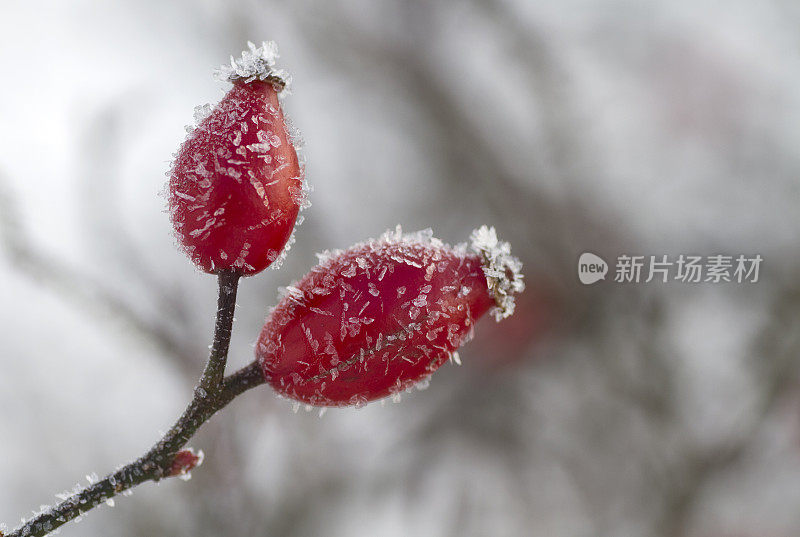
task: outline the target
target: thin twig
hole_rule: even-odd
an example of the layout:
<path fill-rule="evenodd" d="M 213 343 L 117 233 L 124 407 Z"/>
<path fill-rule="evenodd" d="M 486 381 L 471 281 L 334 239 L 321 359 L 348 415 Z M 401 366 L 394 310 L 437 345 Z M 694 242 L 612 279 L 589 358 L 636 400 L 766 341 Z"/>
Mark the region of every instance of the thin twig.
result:
<path fill-rule="evenodd" d="M 211 396 L 213 390 L 220 388 L 226 365 L 227 357 L 231 336 L 234 317 L 236 298 L 238 288 L 239 274 L 233 271 L 224 271 L 219 273 L 218 278 L 219 291 L 218 296 L 218 308 L 214 332 L 214 338 L 209 358 L 198 387 Z"/>
<path fill-rule="evenodd" d="M 227 377 L 223 377 L 231 335 L 239 275 L 223 272 L 219 277 L 219 290 L 218 309 L 213 342 L 208 362 L 192 399 L 185 411 L 163 438 L 144 455 L 95 483 L 74 494 L 54 507 L 44 511 L 11 532 L 7 537 L 41 537 L 124 491 L 147 481 L 156 481 L 172 475 L 171 470 L 177 453 L 206 421 L 236 397 L 247 390 L 265 382 L 260 366 L 254 362 Z"/>

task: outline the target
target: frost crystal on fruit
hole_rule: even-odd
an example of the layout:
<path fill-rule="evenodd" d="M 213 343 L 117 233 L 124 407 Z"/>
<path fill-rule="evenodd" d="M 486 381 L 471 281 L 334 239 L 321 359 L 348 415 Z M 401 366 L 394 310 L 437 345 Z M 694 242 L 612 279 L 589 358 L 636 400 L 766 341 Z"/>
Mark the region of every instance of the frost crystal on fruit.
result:
<path fill-rule="evenodd" d="M 287 71 L 283 69 L 276 68 L 276 63 L 279 56 L 277 44 L 273 41 L 263 42 L 259 48 L 252 42 L 247 42 L 249 50 L 243 51 L 240 58 L 236 59 L 231 55 L 229 65 L 224 65 L 217 69 L 215 74 L 218 79 L 231 82 L 242 80 L 247 83 L 255 80 L 268 81 L 285 88 L 289 85 L 291 78 Z"/>
<path fill-rule="evenodd" d="M 523 280 L 522 265 L 518 258 L 511 255 L 511 248 L 508 242 L 499 241 L 494 228 L 483 225 L 472 233 L 470 239 L 470 248 L 484 259 L 483 269 L 489 288 L 494 294 L 496 305 L 491 312 L 498 321 L 513 314 L 515 307 L 514 294 L 522 292 L 525 288 Z"/>
<path fill-rule="evenodd" d="M 498 308 L 496 288 L 501 287 L 507 298 L 519 285 L 507 287 L 495 275 L 494 289 L 489 286 L 485 256 L 468 250 L 465 245 L 452 247 L 434 238 L 430 230 L 404 235 L 399 227 L 378 239 L 363 242 L 345 250 L 329 251 L 319 255 L 320 263 L 303 278 L 283 291 L 278 305 L 271 311 L 256 345 L 256 354 L 268 382 L 282 395 L 303 403 L 321 406 L 360 406 L 371 400 L 400 394 L 429 376 L 454 354 L 463 343 L 471 339 L 475 322 L 493 307 Z M 498 254 L 493 257 L 497 263 L 510 263 Z"/>

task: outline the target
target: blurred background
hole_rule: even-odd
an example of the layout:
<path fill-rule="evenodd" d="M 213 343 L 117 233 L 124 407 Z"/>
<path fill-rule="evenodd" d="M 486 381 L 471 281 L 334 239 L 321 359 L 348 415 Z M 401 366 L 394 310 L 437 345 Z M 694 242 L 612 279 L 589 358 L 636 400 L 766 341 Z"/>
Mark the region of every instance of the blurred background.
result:
<path fill-rule="evenodd" d="M 431 227 L 445 242 L 461 242 L 480 224 L 492 224 L 523 261 L 528 286 L 513 317 L 499 324 L 484 319 L 461 354 L 463 366 L 445 365 L 426 390 L 405 395 L 401 404 L 370 404 L 365 409 L 297 412 L 265 387 L 249 392 L 209 423 L 189 445 L 206 452 L 206 461 L 188 484 L 175 479 L 142 487 L 61 530 L 64 536 L 530 536 L 779 537 L 800 535 L 800 252 L 796 245 L 800 226 L 800 4 L 792 0 L 626 0 L 539 2 L 520 0 L 263 1 L 240 0 L 88 2 L 3 0 L 0 21 L 0 299 L 0 521 L 11 527 L 62 492 L 143 453 L 181 412 L 202 369 L 213 325 L 216 286 L 176 250 L 162 195 L 166 170 L 197 105 L 217 102 L 226 90 L 211 71 L 250 41 L 276 40 L 295 82 L 283 105 L 304 136 L 312 205 L 283 266 L 242 282 L 230 367 L 251 361 L 256 336 L 279 287 L 290 284 L 316 263 L 314 252 L 347 246 L 402 223 L 406 231 Z M 758 284 L 578 283 L 576 260 L 584 250 L 603 255 L 760 254 L 764 260 Z"/>

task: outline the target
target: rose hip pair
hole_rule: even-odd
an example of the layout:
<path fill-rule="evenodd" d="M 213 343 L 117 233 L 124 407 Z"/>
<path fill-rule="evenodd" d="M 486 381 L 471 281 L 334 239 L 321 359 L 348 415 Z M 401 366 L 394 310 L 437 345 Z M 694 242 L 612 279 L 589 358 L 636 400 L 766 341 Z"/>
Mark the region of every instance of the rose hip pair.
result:
<path fill-rule="evenodd" d="M 267 381 L 282 395 L 312 405 L 331 406 L 359 405 L 409 388 L 435 371 L 471 336 L 475 322 L 490 310 L 498 321 L 514 312 L 513 294 L 524 289 L 520 262 L 511 256 L 509 244 L 498 241 L 493 228 L 484 226 L 472 234 L 470 246 L 449 247 L 426 232 L 404 235 L 398 230 L 340 252 L 328 253 L 319 265 L 286 291 L 268 317 L 256 344 L 256 355 Z M 276 48 L 268 42 L 258 49 L 253 45 L 221 72 L 234 85 L 217 105 L 191 132 L 177 154 L 169 180 L 169 209 L 179 243 L 199 268 L 208 273 L 233 272 L 243 277 L 256 274 L 275 262 L 291 237 L 299 210 L 306 204 L 303 172 L 278 97 L 286 84 L 287 74 L 275 68 Z"/>

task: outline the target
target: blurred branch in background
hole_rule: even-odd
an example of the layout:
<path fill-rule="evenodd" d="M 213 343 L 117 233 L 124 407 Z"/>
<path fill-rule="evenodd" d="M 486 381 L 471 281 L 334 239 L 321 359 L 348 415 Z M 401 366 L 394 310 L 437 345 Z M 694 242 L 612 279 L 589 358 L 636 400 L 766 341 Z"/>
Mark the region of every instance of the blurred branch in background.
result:
<path fill-rule="evenodd" d="M 173 358 L 178 367 L 196 370 L 196 356 L 189 354 L 194 349 L 186 343 L 186 335 L 179 335 L 158 319 L 149 318 L 113 290 L 98 279 L 65 263 L 41 250 L 28 234 L 18 211 L 18 204 L 5 177 L 0 176 L 0 209 L 2 246 L 4 255 L 13 268 L 26 277 L 34 279 L 57 294 L 93 310 L 99 320 L 114 320 L 120 322 L 137 337 L 154 345 L 166 356 Z M 174 313 L 176 320 L 181 318 L 181 307 L 168 292 L 161 293 L 156 286 L 153 295 L 161 299 L 161 306 L 165 311 Z M 133 248 L 133 243 L 128 243 L 129 248 Z"/>
<path fill-rule="evenodd" d="M 419 138 L 419 153 L 431 159 L 441 159 L 444 172 L 436 176 L 448 196 L 464 197 L 464 193 L 486 205 L 512 236 L 512 242 L 524 244 L 528 255 L 535 252 L 538 263 L 561 263 L 549 268 L 556 274 L 571 273 L 571 256 L 563 254 L 577 240 L 604 228 L 603 220 L 569 188 L 569 183 L 563 184 L 560 193 L 563 199 L 556 198 L 538 185 L 563 183 L 581 153 L 581 146 L 575 139 L 566 139 L 565 120 L 571 105 L 564 100 L 564 87 L 557 90 L 552 86 L 562 83 L 546 44 L 535 39 L 535 29 L 521 29 L 518 24 L 497 29 L 511 44 L 500 47 L 518 51 L 514 69 L 526 74 L 528 96 L 543 114 L 545 146 L 553 148 L 549 165 L 518 152 L 523 135 L 514 132 L 493 113 L 492 85 L 500 81 L 480 80 L 447 80 L 448 70 L 432 61 L 432 37 L 437 35 L 435 29 L 446 15 L 447 8 L 438 3 L 421 0 L 404 3 L 399 9 L 404 15 L 393 20 L 393 34 L 403 36 L 402 40 L 392 40 L 375 28 L 369 33 L 355 19 L 346 17 L 348 12 L 331 6 L 313 18 L 300 18 L 317 52 L 344 69 L 364 77 L 364 70 L 403 88 L 402 97 L 412 103 L 426 121 L 429 132 Z M 461 103 L 458 87 L 466 82 L 485 87 L 485 102 Z M 483 5 L 492 15 L 491 23 L 518 18 L 497 4 Z M 557 178 L 549 177 L 552 173 L 563 174 Z M 569 163 L 564 157 L 570 151 Z"/>

